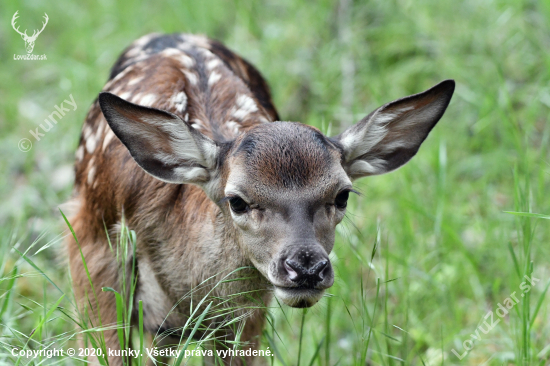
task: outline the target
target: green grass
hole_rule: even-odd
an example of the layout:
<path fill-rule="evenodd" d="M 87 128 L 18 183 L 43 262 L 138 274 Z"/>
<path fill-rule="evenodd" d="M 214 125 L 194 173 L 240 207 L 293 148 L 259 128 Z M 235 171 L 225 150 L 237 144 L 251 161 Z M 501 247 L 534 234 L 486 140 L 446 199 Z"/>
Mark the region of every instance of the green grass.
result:
<path fill-rule="evenodd" d="M 75 347 L 75 337 L 84 334 L 101 346 L 101 329 L 86 329 L 75 307 L 61 237 L 71 235 L 57 208 L 70 197 L 74 154 L 86 111 L 105 83 L 109 69 L 122 49 L 137 37 L 150 32 L 180 32 L 203 33 L 220 40 L 255 64 L 269 81 L 282 118 L 311 124 L 336 134 L 383 103 L 421 91 L 446 78 L 455 78 L 458 86 L 446 114 L 409 165 L 388 175 L 363 179 L 355 185 L 364 194 L 351 200 L 346 221 L 340 225 L 332 257 L 337 279 L 327 298 L 306 312 L 273 303 L 262 345 L 277 355 L 267 362 L 274 365 L 431 365 L 544 365 L 550 363 L 550 302 L 544 298 L 550 277 L 550 220 L 550 167 L 549 163 L 550 53 L 550 2 L 542 1 L 479 0 L 475 1 L 291 1 L 147 1 L 140 7 L 129 1 L 109 2 L 28 1 L 3 2 L 0 32 L 0 210 L 0 364 L 12 365 L 19 361 L 10 355 L 11 345 L 30 349 Z M 464 352 L 463 345 L 483 322 L 485 315 L 509 297 L 529 274 L 541 279 L 494 329 L 480 337 L 466 357 L 460 361 L 451 351 Z M 34 54 L 47 54 L 48 61 L 13 61 L 13 54 L 25 54 L 24 43 L 8 24 L 17 9 L 21 28 L 35 29 L 46 11 L 50 21 L 36 42 Z M 26 138 L 71 93 L 78 105 L 26 153 L 17 149 L 19 139 Z M 77 361 L 56 358 L 60 365 L 72 365 Z M 51 359 L 34 359 L 35 364 L 51 364 Z M 200 364 L 200 358 L 191 358 L 191 364 Z M 520 216 L 504 211 L 529 213 Z"/>

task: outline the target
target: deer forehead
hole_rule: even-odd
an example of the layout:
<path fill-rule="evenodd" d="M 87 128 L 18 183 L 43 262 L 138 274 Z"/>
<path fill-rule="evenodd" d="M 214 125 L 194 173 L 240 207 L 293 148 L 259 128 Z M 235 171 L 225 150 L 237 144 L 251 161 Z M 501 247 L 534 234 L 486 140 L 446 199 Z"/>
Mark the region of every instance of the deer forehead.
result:
<path fill-rule="evenodd" d="M 323 135 L 315 128 L 298 123 L 288 122 L 275 122 L 260 125 L 247 132 L 238 142 L 233 150 L 229 165 L 230 172 L 226 184 L 225 193 L 241 193 L 250 199 L 271 200 L 275 197 L 279 200 L 295 196 L 310 199 L 320 198 L 328 194 L 332 194 L 341 186 L 352 184 L 340 164 L 341 158 L 341 152 Z"/>

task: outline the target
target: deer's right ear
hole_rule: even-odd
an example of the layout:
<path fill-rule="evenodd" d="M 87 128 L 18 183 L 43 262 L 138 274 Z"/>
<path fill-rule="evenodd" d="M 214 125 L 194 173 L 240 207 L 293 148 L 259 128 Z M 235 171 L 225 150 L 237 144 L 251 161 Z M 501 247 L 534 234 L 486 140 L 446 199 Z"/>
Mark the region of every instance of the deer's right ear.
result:
<path fill-rule="evenodd" d="M 139 166 L 151 175 L 165 182 L 181 184 L 186 183 L 201 185 L 207 183 L 216 167 L 216 162 L 219 149 L 215 142 L 190 126 L 176 115 L 165 111 L 141 106 L 128 102 L 113 94 L 103 91 L 99 96 L 99 103 L 102 111 L 109 125 L 115 134 L 127 148 Z"/>

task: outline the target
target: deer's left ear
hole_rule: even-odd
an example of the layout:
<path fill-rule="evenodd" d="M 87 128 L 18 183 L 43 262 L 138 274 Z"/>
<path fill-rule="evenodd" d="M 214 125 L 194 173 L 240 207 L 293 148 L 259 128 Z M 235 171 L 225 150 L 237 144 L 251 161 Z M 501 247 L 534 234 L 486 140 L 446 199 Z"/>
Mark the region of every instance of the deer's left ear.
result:
<path fill-rule="evenodd" d="M 342 145 L 344 152 L 344 167 L 351 179 L 356 179 L 364 176 L 382 174 L 398 168 L 408 162 L 417 152 L 420 146 L 431 130 L 443 115 L 451 99 L 456 83 L 452 80 L 446 80 L 426 91 L 391 102 L 377 109 L 358 123 L 334 138 Z"/>

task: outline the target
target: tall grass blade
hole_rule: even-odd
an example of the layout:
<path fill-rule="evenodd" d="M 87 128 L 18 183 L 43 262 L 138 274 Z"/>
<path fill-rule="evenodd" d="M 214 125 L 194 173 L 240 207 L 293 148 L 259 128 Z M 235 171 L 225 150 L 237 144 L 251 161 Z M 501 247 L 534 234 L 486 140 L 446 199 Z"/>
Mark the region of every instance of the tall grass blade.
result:
<path fill-rule="evenodd" d="M 184 351 L 187 350 L 188 346 L 196 332 L 199 327 L 210 309 L 213 303 L 211 302 L 210 302 L 200 316 L 196 322 L 196 323 L 193 329 L 189 335 L 186 342 L 181 350 L 182 351 L 179 356 L 174 363 L 174 366 L 180 366 L 183 360 L 184 355 Z M 182 333 L 183 335 L 183 330 Z"/>

